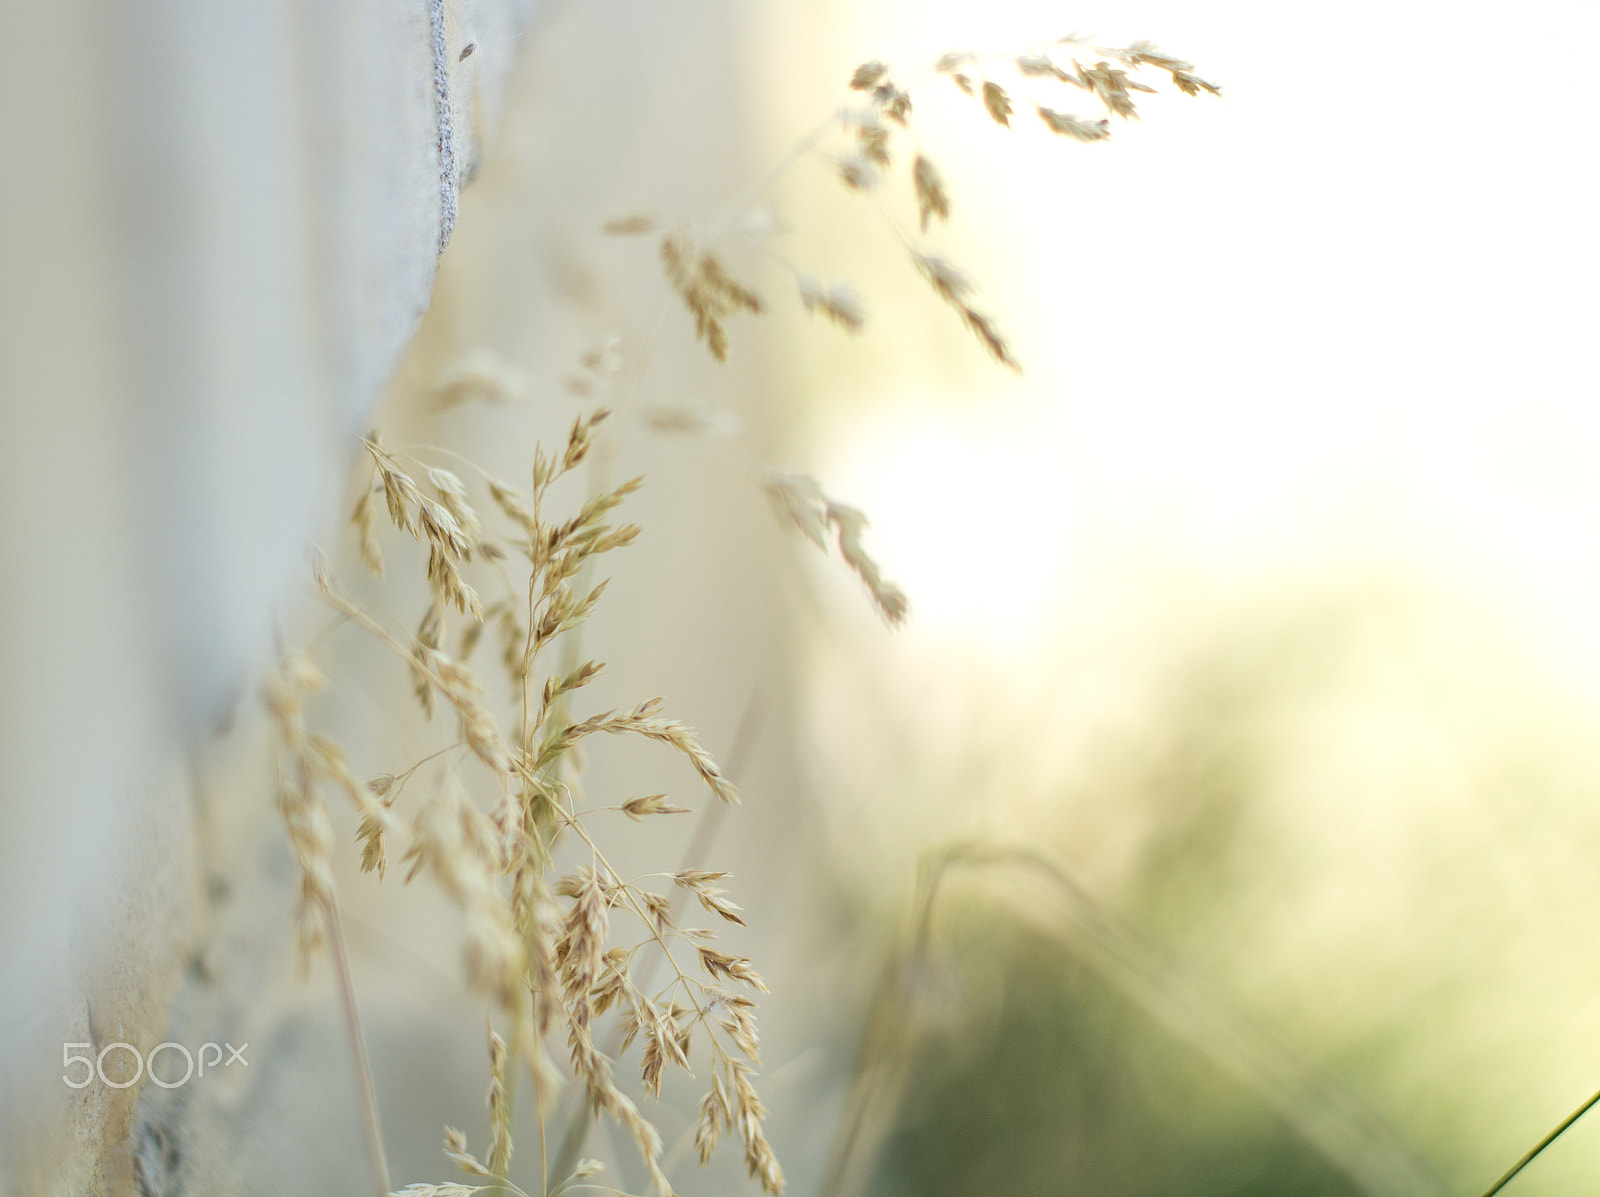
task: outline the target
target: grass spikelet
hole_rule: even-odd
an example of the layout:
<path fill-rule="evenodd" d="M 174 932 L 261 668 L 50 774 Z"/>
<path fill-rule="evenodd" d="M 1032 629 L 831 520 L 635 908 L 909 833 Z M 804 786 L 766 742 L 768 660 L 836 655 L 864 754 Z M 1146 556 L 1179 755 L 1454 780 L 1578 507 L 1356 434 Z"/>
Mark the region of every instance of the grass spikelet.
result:
<path fill-rule="evenodd" d="M 444 1150 L 447 1157 L 453 1160 L 465 1172 L 472 1175 L 488 1177 L 494 1174 L 468 1150 L 467 1142 L 464 1134 L 456 1128 L 446 1127 L 444 1133 Z"/>
<path fill-rule="evenodd" d="M 964 274 L 944 259 L 931 255 L 913 254 L 914 262 L 942 299 L 958 307 L 962 306 L 973 289 L 973 284 Z"/>
<path fill-rule="evenodd" d="M 849 82 L 850 89 L 861 91 L 871 90 L 885 78 L 888 72 L 887 66 L 879 60 L 872 60 L 857 66 Z"/>
<path fill-rule="evenodd" d="M 1096 95 L 1111 113 L 1125 119 L 1138 119 L 1137 110 L 1130 91 L 1153 92 L 1153 88 L 1133 80 L 1123 71 L 1102 60 L 1090 67 L 1080 67 L 1079 76 L 1087 87 Z"/>
<path fill-rule="evenodd" d="M 839 282 L 825 285 L 807 276 L 801 276 L 798 285 L 801 302 L 807 311 L 821 314 L 853 335 L 859 334 L 865 326 L 865 314 L 859 300 L 847 283 Z"/>
<path fill-rule="evenodd" d="M 461 524 L 449 507 L 442 503 L 423 497 L 417 503 L 417 524 L 426 542 L 449 560 L 456 561 L 471 560 L 472 544 Z"/>
<path fill-rule="evenodd" d="M 999 332 L 992 318 L 968 306 L 961 306 L 960 311 L 964 321 L 995 361 L 1019 374 L 1022 372 L 1021 365 L 1011 354 L 1007 343 Z"/>
<path fill-rule="evenodd" d="M 674 875 L 674 882 L 692 892 L 706 910 L 728 921 L 741 926 L 748 926 L 740 913 L 742 908 L 726 900 L 724 890 L 710 883 L 730 874 L 720 872 L 712 873 L 689 870 Z"/>
<path fill-rule="evenodd" d="M 504 514 L 523 531 L 532 537 L 536 532 L 536 520 L 526 503 L 526 499 L 516 490 L 497 480 L 491 479 L 489 483 L 491 497 Z"/>
<path fill-rule="evenodd" d="M 609 236 L 631 236 L 647 234 L 655 231 L 658 226 L 655 218 L 644 214 L 636 214 L 630 216 L 608 220 L 601 227 L 602 234 Z"/>
<path fill-rule="evenodd" d="M 1109 120 L 1088 121 L 1069 114 L 1058 112 L 1040 105 L 1037 110 L 1040 117 L 1051 131 L 1059 135 L 1065 135 L 1084 143 L 1093 143 L 1110 138 Z"/>
<path fill-rule="evenodd" d="M 864 549 L 863 534 L 867 526 L 866 516 L 857 509 L 830 502 L 827 507 L 827 517 L 837 530 L 837 541 L 841 554 L 847 563 L 863 582 L 882 616 L 893 626 L 903 625 L 908 609 L 908 602 L 902 590 L 884 579 L 877 564 Z"/>
<path fill-rule="evenodd" d="M 862 158 L 867 162 L 882 169 L 887 169 L 891 162 L 889 150 L 889 130 L 872 115 L 855 120 L 857 134 L 858 150 Z"/>
<path fill-rule="evenodd" d="M 428 568 L 428 577 L 440 599 L 476 621 L 481 621 L 483 617 L 481 602 L 476 591 L 465 582 L 459 569 L 447 550 L 436 543 L 430 550 Z"/>
<path fill-rule="evenodd" d="M 1199 77 L 1187 72 L 1175 69 L 1171 74 L 1172 83 L 1184 94 L 1192 97 L 1197 96 L 1203 92 L 1215 96 L 1221 96 L 1221 91 L 1219 87 Z"/>
<path fill-rule="evenodd" d="M 384 491 L 386 503 L 392 523 L 401 530 L 414 537 L 418 536 L 418 529 L 411 512 L 422 500 L 421 491 L 414 481 L 382 447 L 374 433 L 365 439 L 364 443 L 372 458 Z"/>
<path fill-rule="evenodd" d="M 745 1147 L 745 1160 L 749 1174 L 760 1182 L 764 1190 L 773 1197 L 782 1193 L 785 1183 L 782 1171 L 765 1135 L 761 1124 L 767 1113 L 751 1083 L 752 1072 L 742 1061 L 732 1060 L 728 1064 L 735 1097 L 734 1121 Z"/>
<path fill-rule="evenodd" d="M 912 108 L 912 100 L 909 93 L 886 81 L 873 89 L 873 100 L 887 118 L 894 121 L 903 128 L 908 126 Z"/>
<path fill-rule="evenodd" d="M 875 606 L 891 626 L 899 626 L 905 621 L 909 604 L 903 591 L 883 578 L 881 571 L 864 547 L 863 536 L 867 523 L 865 515 L 857 509 L 828 499 L 815 480 L 805 475 L 772 475 L 763 486 L 780 511 L 801 534 L 819 548 L 825 548 L 825 534 L 830 527 L 834 529 L 841 555 L 866 586 Z"/>
<path fill-rule="evenodd" d="M 307 968 L 314 950 L 325 941 L 325 912 L 333 907 L 334 889 L 331 859 L 334 841 L 331 816 L 317 788 L 312 741 L 306 727 L 303 705 L 304 696 L 323 685 L 325 680 L 309 658 L 296 654 L 283 661 L 264 686 L 264 701 L 277 729 L 281 756 L 278 802 L 300 873 L 301 884 L 296 919 L 302 966 Z"/>
<path fill-rule="evenodd" d="M 1175 86 L 1186 95 L 1195 96 L 1203 92 L 1213 95 L 1220 95 L 1220 88 L 1194 75 L 1192 64 L 1164 54 L 1148 41 L 1142 40 L 1131 44 L 1126 50 L 1127 60 L 1134 65 L 1151 65 L 1168 71 Z"/>
<path fill-rule="evenodd" d="M 987 80 L 982 87 L 982 98 L 985 109 L 993 120 L 1004 127 L 1009 127 L 1009 119 L 1013 110 L 1008 93 L 1001 85 Z"/>
<path fill-rule="evenodd" d="M 506 1083 L 507 1079 L 508 1055 L 504 1040 L 490 1028 L 489 1035 L 490 1080 L 486 1098 L 490 1113 L 491 1141 L 488 1168 L 492 1175 L 504 1177 L 509 1167 L 513 1149 L 511 1126 L 511 1110 Z"/>
<path fill-rule="evenodd" d="M 385 830 L 381 822 L 368 816 L 363 816 L 358 827 L 357 837 L 362 846 L 361 870 L 365 873 L 376 872 L 381 881 L 385 875 L 387 862 Z"/>
<path fill-rule="evenodd" d="M 298 938 L 303 967 L 308 967 L 312 953 L 325 942 L 324 911 L 333 903 L 333 882 L 331 861 L 334 839 L 331 818 L 326 804 L 310 783 L 307 771 L 302 764 L 295 769 L 289 782 L 280 789 L 279 802 L 301 877 L 300 897 L 297 909 Z"/>
<path fill-rule="evenodd" d="M 714 1152 L 724 1126 L 731 1127 L 731 1113 L 728 1109 L 719 1076 L 713 1076 L 713 1087 L 705 1095 L 700 1106 L 695 1126 L 695 1144 L 701 1167 L 707 1166 Z"/>
<path fill-rule="evenodd" d="M 434 488 L 439 499 L 461 530 L 463 537 L 469 546 L 475 543 L 482 535 L 482 525 L 475 510 L 470 505 L 466 488 L 458 476 L 447 470 L 429 467 L 426 472 L 430 483 Z"/>
<path fill-rule="evenodd" d="M 621 353 L 621 336 L 614 333 L 584 352 L 579 359 L 581 366 L 594 377 L 601 380 L 615 376 L 621 371 L 623 363 Z"/>
<path fill-rule="evenodd" d="M 310 955 L 323 941 L 325 920 L 335 904 L 331 862 L 333 835 L 330 811 L 319 790 L 319 783 L 331 783 L 344 792 L 360 813 L 366 867 L 382 868 L 384 836 L 398 830 L 395 820 L 372 786 L 359 783 L 349 770 L 342 749 L 329 738 L 307 731 L 303 708 L 303 697 L 325 683 L 309 656 L 289 654 L 264 687 L 264 700 L 278 732 L 280 763 L 279 803 L 301 873 L 301 897 L 297 915 L 303 963 L 309 964 Z M 341 594 L 329 571 L 319 563 L 317 573 L 326 593 Z"/>
<path fill-rule="evenodd" d="M 503 774 L 510 770 L 509 752 L 499 732 L 497 723 L 489 710 L 486 692 L 476 673 L 466 666 L 437 651 L 429 651 L 427 660 L 445 696 L 457 710 L 461 737 L 478 757 L 495 772 Z"/>
<path fill-rule="evenodd" d="M 716 1003 L 723 1013 L 721 1025 L 749 1060 L 756 1064 L 760 1063 L 759 1043 L 754 1013 L 754 1002 L 745 996 L 723 991 L 717 996 Z"/>
<path fill-rule="evenodd" d="M 726 361 L 729 347 L 723 320 L 741 310 L 759 315 L 764 308 L 758 296 L 731 277 L 713 253 L 697 251 L 688 238 L 680 234 L 670 234 L 662 238 L 660 254 L 669 282 L 694 318 L 696 333 L 718 361 Z"/>
<path fill-rule="evenodd" d="M 443 631 L 443 614 L 437 599 L 426 610 L 414 636 L 412 653 L 409 661 L 413 692 L 426 717 L 431 720 L 435 711 L 434 680 L 427 666 L 430 653 L 437 653 L 441 647 Z"/>
<path fill-rule="evenodd" d="M 384 574 L 384 565 L 381 549 L 376 532 L 376 507 L 373 487 L 369 484 L 363 491 L 351 515 L 351 520 L 358 530 L 360 555 L 363 561 L 374 574 L 381 578 Z"/>
<path fill-rule="evenodd" d="M 865 193 L 873 190 L 882 182 L 883 176 L 879 166 L 864 155 L 858 154 L 840 159 L 837 164 L 838 173 L 841 180 L 849 189 Z"/>
<path fill-rule="evenodd" d="M 541 767 L 584 737 L 598 733 L 618 735 L 633 734 L 668 745 L 685 757 L 714 795 L 724 803 L 737 804 L 739 800 L 737 791 L 708 752 L 701 747 L 690 728 L 679 722 L 654 717 L 661 700 L 651 699 L 625 714 L 609 711 L 569 726 L 541 750 L 539 759 Z"/>
<path fill-rule="evenodd" d="M 943 259 L 913 251 L 913 259 L 921 272 L 934 288 L 937 294 L 958 311 L 966 324 L 995 361 L 1021 374 L 1021 366 L 1012 355 L 1006 342 L 991 318 L 977 311 L 967 300 L 973 289 L 969 279 Z"/>
<path fill-rule="evenodd" d="M 569 1012 L 575 1022 L 586 1026 L 591 1013 L 590 998 L 601 973 L 609 924 L 607 895 L 598 872 L 591 867 L 585 867 L 563 878 L 555 889 L 557 894 L 573 901 L 563 925 L 563 933 L 556 950 Z"/>
<path fill-rule="evenodd" d="M 632 820 L 641 821 L 647 816 L 657 814 L 667 814 L 690 813 L 688 808 L 666 802 L 666 794 L 655 794 L 630 799 L 622 803 L 619 809 Z"/>
<path fill-rule="evenodd" d="M 446 409 L 474 402 L 496 405 L 505 405 L 521 399 L 529 387 L 528 378 L 491 351 L 484 349 L 471 352 L 439 376 L 433 388 L 436 407 Z"/>
<path fill-rule="evenodd" d="M 737 420 L 730 411 L 698 408 L 681 405 L 658 405 L 646 410 L 643 421 L 651 431 L 661 435 L 703 439 L 715 439 L 732 435 L 738 428 Z"/>
<path fill-rule="evenodd" d="M 503 902 L 486 888 L 480 887 L 475 890 L 467 911 L 462 957 L 467 978 L 475 990 L 492 998 L 504 1010 L 514 1010 L 519 999 L 524 963 L 521 942 L 512 925 Z"/>
<path fill-rule="evenodd" d="M 514 921 L 523 936 L 525 956 L 529 963 L 528 987 L 532 995 L 534 1024 L 540 1037 L 549 1035 L 563 1011 L 557 944 L 560 928 L 555 901 L 546 881 L 541 862 L 530 861 L 525 856 L 513 873 L 512 906 Z"/>
<path fill-rule="evenodd" d="M 1172 70 L 1171 75 L 1172 81 L 1179 90 L 1188 96 L 1197 96 L 1202 92 L 1217 96 L 1222 95 L 1219 87 L 1186 71 L 1180 70 Z"/>
<path fill-rule="evenodd" d="M 925 234 L 931 218 L 947 223 L 950 215 L 949 197 L 940 174 L 932 162 L 920 154 L 915 160 L 913 170 L 913 179 L 919 210 L 920 227 Z"/>
<path fill-rule="evenodd" d="M 826 514 L 826 499 L 818 483 L 808 475 L 773 475 L 764 484 L 764 488 L 781 512 L 804 537 L 818 548 L 824 548 L 827 525 Z"/>
<path fill-rule="evenodd" d="M 1046 54 L 1040 53 L 1028 53 L 1018 56 L 1013 63 L 1022 76 L 1033 78 L 1048 77 L 1067 82 L 1071 77 Z"/>
<path fill-rule="evenodd" d="M 586 418 L 580 416 L 574 419 L 556 476 L 569 472 L 583 461 L 592 447 L 599 426 L 611 416 L 609 409 L 601 407 L 596 409 Z"/>

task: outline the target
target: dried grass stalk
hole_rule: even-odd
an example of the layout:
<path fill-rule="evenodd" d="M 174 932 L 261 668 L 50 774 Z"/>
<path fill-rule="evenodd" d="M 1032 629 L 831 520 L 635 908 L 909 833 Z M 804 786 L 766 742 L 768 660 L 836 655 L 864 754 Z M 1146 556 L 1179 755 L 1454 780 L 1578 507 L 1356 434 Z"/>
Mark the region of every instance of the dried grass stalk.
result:
<path fill-rule="evenodd" d="M 640 484 L 636 478 L 593 496 L 570 518 L 558 522 L 543 514 L 552 484 L 587 460 L 605 410 L 575 421 L 558 453 L 535 449 L 531 495 L 486 479 L 491 505 L 479 511 L 463 478 L 440 467 L 405 464 L 374 436 L 365 442 L 375 475 L 354 522 L 364 537 L 376 521 L 376 492 L 381 487 L 391 522 L 427 547 L 432 599 L 413 637 L 397 636 L 355 603 L 320 555 L 313 564 L 318 587 L 334 608 L 404 659 L 426 712 L 442 698 L 457 712 L 456 743 L 488 767 L 504 794 L 493 816 L 478 809 L 449 760 L 440 764 L 440 782 L 407 821 L 394 810 L 408 778 L 437 753 L 363 785 L 352 776 L 339 746 L 307 729 L 302 699 L 321 679 L 307 658 L 290 657 L 266 689 L 284 753 L 283 808 L 303 877 L 302 937 L 309 953 L 320 929 L 314 913 L 331 902 L 331 823 L 319 786 L 342 788 L 359 810 L 363 868 L 384 875 L 390 854 L 399 851 L 408 882 L 426 874 L 466 913 L 462 958 L 468 980 L 512 1028 L 515 1050 L 490 1029 L 490 1143 L 487 1161 L 472 1155 L 459 1132 L 446 1129 L 445 1151 L 463 1170 L 518 1192 L 503 1176 L 512 1158 L 512 1067 L 526 1063 L 541 1093 L 558 1080 L 543 1045 L 564 1028 L 573 1072 L 582 1081 L 591 1109 L 613 1117 L 636 1143 L 658 1190 L 672 1191 L 660 1162 L 661 1136 L 614 1081 L 612 1062 L 594 1046 L 593 1021 L 615 1007 L 624 1011 L 641 1046 L 641 1077 L 654 1090 L 666 1064 L 689 1069 L 696 1028 L 705 1028 L 716 1072 L 756 1045 L 753 1020 L 712 982 L 764 985 L 747 958 L 696 944 L 695 959 L 712 980 L 677 969 L 688 1005 L 644 995 L 631 978 L 635 945 L 617 944 L 613 911 L 626 911 L 671 958 L 672 941 L 692 938 L 674 928 L 670 902 L 616 877 L 574 809 L 572 765 L 583 739 L 595 733 L 641 735 L 682 753 L 718 800 L 737 802 L 736 790 L 686 725 L 660 716 L 658 700 L 574 721 L 567 704 L 603 667 L 590 660 L 555 673 L 541 670 L 542 650 L 583 623 L 605 590 L 605 581 L 582 592 L 574 586 L 587 562 L 636 538 L 637 526 L 611 523 L 611 514 Z M 485 685 L 464 660 L 481 634 L 482 623 L 470 623 L 457 658 L 444 651 L 450 609 L 496 623 L 521 712 L 514 736 L 502 729 Z M 507 547 L 527 563 L 526 597 L 512 592 L 483 607 L 460 573 L 473 559 L 507 560 Z M 549 883 L 553 843 L 570 831 L 595 853 L 595 863 Z M 708 876 L 695 879 L 700 904 L 727 922 L 742 924 L 742 912 Z M 694 267 L 698 285 L 749 306 L 713 259 L 702 255 Z M 654 793 L 611 807 L 634 821 L 685 810 Z M 583 369 L 600 378 L 619 366 L 613 341 L 585 354 Z M 449 1184 L 411 1186 L 408 1194 L 475 1191 Z M 491 532 L 483 514 L 504 518 L 510 535 Z"/>

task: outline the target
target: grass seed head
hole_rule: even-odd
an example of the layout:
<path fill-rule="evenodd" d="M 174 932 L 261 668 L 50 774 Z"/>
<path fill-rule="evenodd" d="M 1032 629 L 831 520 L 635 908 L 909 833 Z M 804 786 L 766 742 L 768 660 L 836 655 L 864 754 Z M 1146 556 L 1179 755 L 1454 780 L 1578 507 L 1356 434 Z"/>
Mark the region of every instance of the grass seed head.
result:
<path fill-rule="evenodd" d="M 493 1175 L 504 1176 L 509 1166 L 513 1150 L 511 1121 L 512 1111 L 507 1085 L 508 1054 L 504 1040 L 491 1028 L 489 1032 L 489 1045 L 490 1079 L 486 1099 L 490 1111 L 491 1143 L 488 1165 L 489 1170 Z"/>
<path fill-rule="evenodd" d="M 889 68 L 879 60 L 871 60 L 858 66 L 851 77 L 849 84 L 851 89 L 861 91 L 870 90 L 886 77 Z"/>
<path fill-rule="evenodd" d="M 455 1128 L 447 1126 L 444 1131 L 444 1150 L 447 1157 L 453 1160 L 465 1172 L 471 1175 L 488 1177 L 493 1175 L 491 1171 L 469 1151 L 465 1135 Z"/>
<path fill-rule="evenodd" d="M 698 251 L 690 240 L 682 234 L 669 234 L 662 239 L 660 254 L 669 283 L 688 309 L 695 322 L 696 334 L 719 362 L 727 359 L 729 346 L 723 320 L 739 311 L 760 314 L 764 306 L 756 294 L 733 279 L 713 253 Z"/>
<path fill-rule="evenodd" d="M 607 221 L 601 227 L 602 234 L 609 236 L 628 236 L 648 234 L 658 227 L 654 218 L 648 215 L 637 214 Z"/>
<path fill-rule="evenodd" d="M 922 231 L 926 233 L 931 217 L 947 224 L 950 214 L 950 201 L 941 176 L 931 160 L 920 154 L 915 160 L 913 170 L 913 179 L 919 210 L 919 218 Z"/>
<path fill-rule="evenodd" d="M 807 311 L 821 314 L 852 335 L 860 334 L 865 325 L 865 314 L 859 300 L 848 283 L 838 282 L 826 285 L 802 275 L 797 283 L 802 304 Z"/>
<path fill-rule="evenodd" d="M 512 403 L 522 398 L 530 387 L 528 377 L 490 350 L 480 349 L 466 355 L 438 377 L 432 390 L 437 408 L 447 409 L 473 402 L 499 406 Z"/>
<path fill-rule="evenodd" d="M 1019 55 L 1015 60 L 1015 65 L 1022 76 L 1035 78 L 1048 77 L 1067 82 L 1071 77 L 1046 54 L 1036 53 Z"/>
<path fill-rule="evenodd" d="M 1007 92 L 1002 86 L 991 81 L 986 81 L 982 87 L 982 98 L 985 109 L 994 121 L 1004 127 L 1009 127 L 1009 119 L 1013 109 Z"/>
<path fill-rule="evenodd" d="M 363 491 L 351 515 L 352 522 L 358 530 L 360 555 L 363 561 L 374 574 L 381 578 L 384 572 L 383 556 L 376 532 L 376 513 L 375 492 L 369 484 Z"/>
<path fill-rule="evenodd" d="M 1038 112 L 1041 119 L 1053 133 L 1070 137 L 1084 143 L 1103 141 L 1110 137 L 1110 125 L 1108 120 L 1088 121 L 1066 113 L 1058 112 L 1040 105 Z"/>

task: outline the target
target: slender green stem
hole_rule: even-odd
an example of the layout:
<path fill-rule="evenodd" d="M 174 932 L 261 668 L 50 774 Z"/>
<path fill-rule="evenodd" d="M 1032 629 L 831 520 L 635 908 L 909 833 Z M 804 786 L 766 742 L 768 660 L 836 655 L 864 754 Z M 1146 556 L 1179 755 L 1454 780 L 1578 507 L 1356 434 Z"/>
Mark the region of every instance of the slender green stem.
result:
<path fill-rule="evenodd" d="M 1483 1194 L 1483 1197 L 1492 1197 L 1503 1189 L 1519 1173 L 1562 1134 L 1574 1124 L 1590 1109 L 1600 1102 L 1600 1092 L 1596 1092 L 1530 1150 Z"/>

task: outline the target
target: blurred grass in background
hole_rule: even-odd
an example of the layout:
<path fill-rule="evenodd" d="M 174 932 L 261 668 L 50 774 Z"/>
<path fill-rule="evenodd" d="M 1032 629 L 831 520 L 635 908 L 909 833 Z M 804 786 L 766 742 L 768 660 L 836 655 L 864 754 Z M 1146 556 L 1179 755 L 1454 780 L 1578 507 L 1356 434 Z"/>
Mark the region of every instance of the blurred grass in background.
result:
<path fill-rule="evenodd" d="M 1357 1193 L 1342 1164 L 1361 1161 L 1359 1132 L 1346 1156 L 1316 1151 L 1293 1127 L 1334 1091 L 1339 1108 L 1380 1119 L 1455 1192 L 1479 1191 L 1590 1091 L 1600 1061 L 1593 1046 L 1595 955 L 1584 924 L 1600 906 L 1590 861 L 1599 840 L 1594 711 L 1503 639 L 1504 622 L 1457 597 L 1370 579 L 1251 599 L 1178 632 L 1152 630 L 1138 655 L 1057 647 L 1030 688 L 967 687 L 975 735 L 917 735 L 908 716 L 865 743 L 900 740 L 900 759 L 839 771 L 894 805 L 905 827 L 935 821 L 962 841 L 1013 845 L 1059 862 L 1079 896 L 1039 884 L 1026 860 L 997 860 L 954 878 L 934 912 L 934 979 L 899 1001 L 906 1019 L 921 1019 L 901 1103 L 872 1192 L 967 1192 L 986 1180 L 1014 1192 Z M 1582 1123 L 1516 1183 L 1527 1193 L 1581 1191 L 1600 1138 Z M 1114 923 L 1111 949 L 1082 919 Z M 904 711 L 908 705 L 867 700 L 859 710 Z M 846 835 L 851 861 L 869 855 L 857 835 Z"/>

